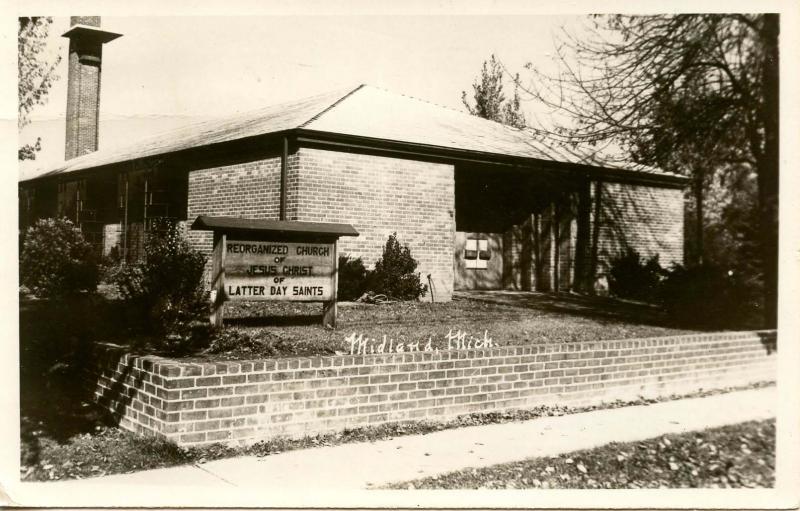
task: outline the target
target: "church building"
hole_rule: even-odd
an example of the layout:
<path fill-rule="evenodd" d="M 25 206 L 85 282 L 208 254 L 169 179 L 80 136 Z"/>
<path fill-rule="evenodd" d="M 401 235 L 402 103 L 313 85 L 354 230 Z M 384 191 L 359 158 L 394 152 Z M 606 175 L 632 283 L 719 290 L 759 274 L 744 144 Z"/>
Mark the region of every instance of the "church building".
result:
<path fill-rule="evenodd" d="M 21 229 L 44 217 L 68 217 L 104 255 L 113 251 L 130 260 L 141 256 L 144 238 L 165 219 L 190 225 L 198 215 L 343 223 L 352 224 L 361 236 L 341 240 L 339 250 L 370 265 L 379 258 L 388 235 L 395 231 L 418 261 L 423 283 L 430 283 L 435 301 L 449 301 L 454 290 L 499 289 L 588 292 L 602 289 L 609 260 L 630 247 L 644 256 L 659 254 L 661 265 L 683 262 L 683 189 L 687 179 L 664 171 L 604 164 L 591 154 L 561 147 L 527 130 L 517 129 L 428 102 L 368 85 L 360 85 L 195 125 L 135 142 L 115 150 L 98 149 L 98 113 L 103 45 L 120 36 L 101 29 L 98 17 L 72 17 L 72 26 L 64 36 L 70 38 L 65 162 L 19 182 Z M 195 247 L 210 253 L 213 233 L 187 230 L 187 236 Z"/>

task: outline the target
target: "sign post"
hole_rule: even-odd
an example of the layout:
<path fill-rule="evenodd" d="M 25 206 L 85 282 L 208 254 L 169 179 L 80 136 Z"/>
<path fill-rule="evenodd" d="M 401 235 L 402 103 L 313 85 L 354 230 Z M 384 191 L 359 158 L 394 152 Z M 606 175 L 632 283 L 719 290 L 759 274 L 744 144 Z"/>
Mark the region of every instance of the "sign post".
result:
<path fill-rule="evenodd" d="M 228 301 L 302 301 L 323 303 L 323 325 L 335 329 L 338 276 L 338 237 L 343 236 L 358 236 L 351 225 L 342 224 L 240 219 L 236 218 L 199 216 L 192 225 L 192 230 L 214 230 L 214 243 L 211 280 L 212 324 L 222 326 L 224 303 Z"/>
<path fill-rule="evenodd" d="M 210 321 L 212 325 L 218 327 L 222 326 L 223 321 L 224 301 L 225 254 L 226 238 L 226 234 L 214 232 L 214 245 L 212 257 L 211 292 L 211 303 L 212 309 Z"/>
<path fill-rule="evenodd" d="M 327 328 L 336 328 L 337 303 L 338 277 L 338 259 L 337 250 L 338 242 L 334 241 L 333 248 L 334 258 L 333 263 L 332 280 L 331 285 L 334 291 L 333 299 L 323 302 L 323 325 Z"/>

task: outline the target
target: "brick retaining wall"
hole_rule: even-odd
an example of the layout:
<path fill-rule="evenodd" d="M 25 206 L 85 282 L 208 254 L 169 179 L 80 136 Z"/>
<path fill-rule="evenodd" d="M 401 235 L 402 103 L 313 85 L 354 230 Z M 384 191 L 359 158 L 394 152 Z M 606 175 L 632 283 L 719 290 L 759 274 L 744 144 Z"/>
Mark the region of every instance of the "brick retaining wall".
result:
<path fill-rule="evenodd" d="M 137 357 L 126 353 L 122 347 L 106 344 L 98 345 L 87 368 L 87 382 L 94 386 L 98 401 L 117 416 L 123 429 L 166 437 L 183 446 L 221 441 L 247 443 L 280 435 L 298 436 L 367 425 L 414 420 L 442 419 L 466 413 L 524 408 L 550 403 L 584 404 L 643 396 L 656 396 L 765 381 L 775 381 L 776 333 L 772 331 L 702 334 L 630 340 L 535 345 L 358 356 L 330 356 L 209 363 L 189 363 L 152 356 Z"/>

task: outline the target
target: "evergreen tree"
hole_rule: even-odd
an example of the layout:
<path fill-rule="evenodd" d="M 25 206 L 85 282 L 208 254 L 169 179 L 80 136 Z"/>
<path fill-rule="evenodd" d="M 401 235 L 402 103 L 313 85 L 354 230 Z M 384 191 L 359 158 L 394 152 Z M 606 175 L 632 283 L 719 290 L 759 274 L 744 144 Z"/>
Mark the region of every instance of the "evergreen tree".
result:
<path fill-rule="evenodd" d="M 506 100 L 503 90 L 503 69 L 501 63 L 496 60 L 495 56 L 491 55 L 490 60 L 483 62 L 480 79 L 473 82 L 473 95 L 474 107 L 468 100 L 466 91 L 462 91 L 462 101 L 470 114 L 518 128 L 524 128 L 526 124 L 525 116 L 521 109 L 521 102 L 518 90 L 519 75 L 514 76 L 514 95 L 510 100 Z"/>

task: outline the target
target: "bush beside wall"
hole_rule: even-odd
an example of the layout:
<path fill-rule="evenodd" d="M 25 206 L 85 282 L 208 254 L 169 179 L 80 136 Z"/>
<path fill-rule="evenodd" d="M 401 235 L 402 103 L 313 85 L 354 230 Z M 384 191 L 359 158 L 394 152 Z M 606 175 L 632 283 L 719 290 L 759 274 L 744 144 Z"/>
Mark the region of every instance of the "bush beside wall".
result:
<path fill-rule="evenodd" d="M 250 443 L 279 435 L 297 436 L 366 425 L 427 419 L 442 419 L 466 413 L 531 407 L 547 403 L 584 404 L 643 396 L 657 396 L 775 379 L 776 333 L 772 331 L 703 334 L 643 339 L 356 356 L 335 356 L 208 363 L 186 363 L 152 356 L 135 357 L 112 345 L 98 345 L 84 376 L 101 404 L 115 414 L 124 429 L 166 437 L 183 446 L 216 442 Z"/>
<path fill-rule="evenodd" d="M 26 286 L 39 297 L 58 298 L 84 291 L 95 292 L 100 276 L 100 260 L 89 243 L 85 239 L 79 228 L 67 218 L 46 218 L 38 221 L 26 230 L 21 249 L 19 266 L 20 272 L 20 283 Z"/>

